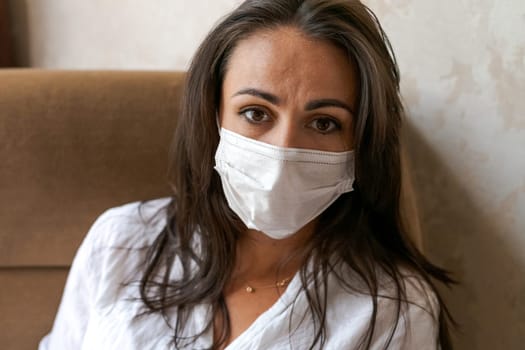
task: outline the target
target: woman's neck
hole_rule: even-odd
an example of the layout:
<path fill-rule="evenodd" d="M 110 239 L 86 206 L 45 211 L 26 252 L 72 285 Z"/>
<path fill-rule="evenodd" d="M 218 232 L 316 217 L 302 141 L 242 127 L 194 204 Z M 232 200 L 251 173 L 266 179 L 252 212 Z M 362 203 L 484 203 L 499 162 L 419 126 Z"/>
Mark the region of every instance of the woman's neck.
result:
<path fill-rule="evenodd" d="M 233 272 L 232 278 L 232 282 L 246 282 L 260 284 L 269 284 L 292 277 L 304 262 L 304 249 L 315 229 L 316 221 L 312 221 L 288 238 L 278 240 L 274 239 L 259 231 L 253 230 L 247 230 L 239 239 L 237 243 L 237 254 L 236 265 Z"/>

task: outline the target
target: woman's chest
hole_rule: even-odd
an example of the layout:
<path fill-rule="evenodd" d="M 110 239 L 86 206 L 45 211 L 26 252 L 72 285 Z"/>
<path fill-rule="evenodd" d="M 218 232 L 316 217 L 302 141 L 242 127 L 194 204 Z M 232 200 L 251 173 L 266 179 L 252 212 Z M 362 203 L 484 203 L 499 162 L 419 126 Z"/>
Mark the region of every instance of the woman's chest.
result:
<path fill-rule="evenodd" d="M 229 339 L 226 344 L 234 342 L 238 337 L 252 328 L 256 327 L 255 323 L 263 314 L 267 313 L 278 300 L 280 295 L 278 290 L 265 290 L 248 292 L 244 287 L 234 292 L 226 294 L 225 299 L 225 303 L 228 310 L 229 326 Z M 214 337 L 218 340 L 225 329 L 225 323 L 222 314 L 219 312 L 214 315 Z"/>

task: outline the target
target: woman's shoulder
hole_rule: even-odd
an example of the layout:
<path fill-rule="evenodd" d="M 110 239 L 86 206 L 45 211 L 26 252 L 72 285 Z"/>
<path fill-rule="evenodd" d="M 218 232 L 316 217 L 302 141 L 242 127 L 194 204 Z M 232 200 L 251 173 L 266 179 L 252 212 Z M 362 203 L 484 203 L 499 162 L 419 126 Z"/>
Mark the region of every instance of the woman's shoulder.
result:
<path fill-rule="evenodd" d="M 170 202 L 168 197 L 147 201 L 135 202 L 108 209 L 98 217 L 88 232 L 77 252 L 70 274 L 74 278 L 80 275 L 84 279 L 89 281 L 92 290 L 96 290 L 95 297 L 96 303 L 101 300 L 106 303 L 117 298 L 122 289 L 122 285 L 138 278 L 147 253 L 148 249 L 165 226 L 166 222 L 166 210 Z"/>
<path fill-rule="evenodd" d="M 167 208 L 170 202 L 168 197 L 147 201 L 135 202 L 108 209 L 99 216 L 91 227 L 76 255 L 76 260 L 80 260 L 80 271 L 85 270 L 97 280 L 103 280 L 107 278 L 108 283 L 114 280 L 120 280 L 135 274 L 139 271 L 148 250 L 166 225 Z"/>
<path fill-rule="evenodd" d="M 345 284 L 338 278 L 333 278 L 331 283 L 333 290 L 329 292 L 329 302 L 327 313 L 329 326 L 339 341 L 346 341 L 349 328 L 365 330 L 370 326 L 371 315 L 375 314 L 374 329 L 372 344 L 378 345 L 387 343 L 392 336 L 391 347 L 397 349 L 435 349 L 439 321 L 440 305 L 437 295 L 429 282 L 421 275 L 411 270 L 400 268 L 396 279 L 384 273 L 378 274 L 376 281 L 378 285 L 376 298 L 372 297 L 365 283 L 357 278 L 355 274 L 351 274 Z M 356 334 L 357 339 L 364 334 Z M 351 284 L 351 289 L 347 286 Z"/>
<path fill-rule="evenodd" d="M 141 248 L 150 245 L 167 222 L 166 217 L 167 213 L 166 211 L 171 201 L 171 197 L 166 197 L 147 201 L 138 201 L 129 203 L 108 209 L 101 214 L 95 221 L 89 231 L 86 239 L 90 240 L 93 246 L 100 248 L 116 246 L 130 248 Z"/>
<path fill-rule="evenodd" d="M 126 331 L 122 323 L 126 316 L 131 320 L 133 313 L 138 307 L 134 300 L 138 300 L 138 290 L 136 281 L 140 279 L 140 273 L 146 254 L 147 249 L 165 226 L 168 206 L 170 202 L 169 197 L 154 200 L 130 203 L 106 210 L 94 222 L 76 253 L 75 257 L 70 269 L 66 285 L 52 331 L 41 343 L 40 349 L 54 348 L 67 349 L 80 348 L 84 341 L 92 342 L 114 340 L 114 331 Z M 101 338 L 104 331 L 109 337 Z"/>
<path fill-rule="evenodd" d="M 378 329 L 383 331 L 383 339 L 392 335 L 392 348 L 415 349 L 439 349 L 439 330 L 441 307 L 438 295 L 428 278 L 412 269 L 400 268 L 398 282 L 390 276 L 381 291 L 385 295 L 378 297 L 378 310 L 381 314 L 378 318 Z"/>
<path fill-rule="evenodd" d="M 431 318 L 437 321 L 440 307 L 437 295 L 429 280 L 420 273 L 409 267 L 398 267 L 396 275 L 388 274 L 384 272 L 378 274 L 378 287 L 377 296 L 378 306 L 387 309 L 396 309 L 399 304 L 400 307 L 400 315 L 405 316 L 416 310 L 425 314 Z"/>
<path fill-rule="evenodd" d="M 440 305 L 437 293 L 434 288 L 429 279 L 413 269 L 405 267 L 399 267 L 396 279 L 390 275 L 382 276 L 380 287 L 378 293 L 378 301 L 383 304 L 392 307 L 397 306 L 397 301 L 400 300 L 401 310 L 401 315 L 405 315 L 416 312 L 424 314 L 437 322 L 440 311 Z"/>
<path fill-rule="evenodd" d="M 427 310 L 430 314 L 434 314 L 438 313 L 439 307 L 439 301 L 433 287 L 425 277 L 413 269 L 399 266 L 395 271 L 395 276 L 392 271 L 389 273 L 377 268 L 375 277 L 369 280 L 370 282 L 375 281 L 377 288 L 377 302 L 392 303 L 396 304 L 399 299 L 403 304 L 420 305 Z M 362 275 L 347 267 L 339 267 L 336 273 L 331 275 L 332 285 L 338 297 L 351 299 L 358 295 L 363 297 L 363 300 L 370 300 L 370 290 L 368 285 L 362 277 Z"/>

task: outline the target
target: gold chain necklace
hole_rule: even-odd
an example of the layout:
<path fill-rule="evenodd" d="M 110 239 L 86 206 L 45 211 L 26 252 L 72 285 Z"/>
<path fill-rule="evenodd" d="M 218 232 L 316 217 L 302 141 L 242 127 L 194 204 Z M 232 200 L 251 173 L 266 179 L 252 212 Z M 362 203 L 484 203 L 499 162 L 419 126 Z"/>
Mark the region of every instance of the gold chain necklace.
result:
<path fill-rule="evenodd" d="M 289 277 L 270 285 L 262 286 L 256 288 L 248 284 L 246 284 L 245 291 L 248 293 L 255 293 L 256 291 L 257 290 L 262 289 L 275 288 L 279 289 L 284 287 L 290 282 L 291 278 Z"/>

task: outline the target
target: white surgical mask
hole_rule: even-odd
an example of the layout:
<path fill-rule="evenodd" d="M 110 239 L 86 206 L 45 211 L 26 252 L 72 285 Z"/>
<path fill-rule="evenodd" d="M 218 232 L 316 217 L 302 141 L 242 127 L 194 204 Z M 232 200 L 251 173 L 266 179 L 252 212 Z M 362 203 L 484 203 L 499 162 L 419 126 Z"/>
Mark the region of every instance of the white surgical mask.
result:
<path fill-rule="evenodd" d="M 275 239 L 282 239 L 292 235 L 331 205 L 341 194 L 352 191 L 354 176 L 354 151 L 340 152 L 328 152 L 315 150 L 278 147 L 242 136 L 226 129 L 221 129 L 220 142 L 215 155 L 215 169 L 220 175 L 224 192 L 230 208 L 236 213 L 248 228 L 258 230 Z"/>

